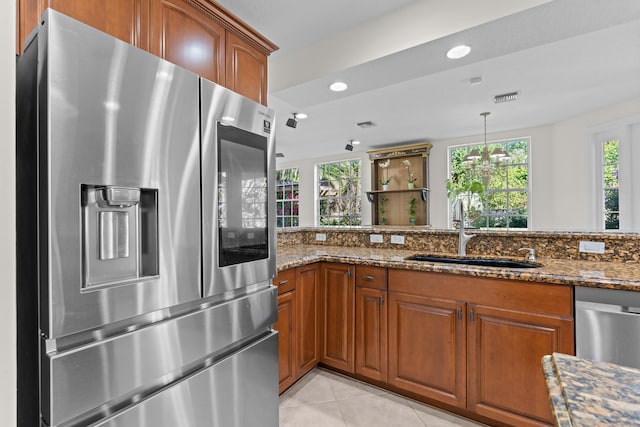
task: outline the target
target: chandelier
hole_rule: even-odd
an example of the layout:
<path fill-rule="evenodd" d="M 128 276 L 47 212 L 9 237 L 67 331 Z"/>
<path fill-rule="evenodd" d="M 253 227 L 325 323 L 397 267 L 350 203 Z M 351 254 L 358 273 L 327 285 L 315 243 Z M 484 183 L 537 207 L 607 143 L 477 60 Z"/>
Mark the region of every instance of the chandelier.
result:
<path fill-rule="evenodd" d="M 509 154 L 502 147 L 498 146 L 490 153 L 487 142 L 486 131 L 486 119 L 490 112 L 484 112 L 479 115 L 484 116 L 484 146 L 481 154 L 476 147 L 463 158 L 462 163 L 469 168 L 475 173 L 479 174 L 485 189 L 489 186 L 490 179 L 493 173 L 501 167 L 503 163 L 510 159 Z"/>

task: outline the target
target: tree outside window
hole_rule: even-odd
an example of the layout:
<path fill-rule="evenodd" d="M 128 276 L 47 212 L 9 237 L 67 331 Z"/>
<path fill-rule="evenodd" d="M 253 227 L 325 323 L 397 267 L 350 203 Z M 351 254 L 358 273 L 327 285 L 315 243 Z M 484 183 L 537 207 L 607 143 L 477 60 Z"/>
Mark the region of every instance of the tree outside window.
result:
<path fill-rule="evenodd" d="M 317 165 L 318 190 L 318 211 L 319 225 L 323 226 L 344 225 L 355 226 L 361 224 L 361 167 L 359 160 L 321 164 Z"/>
<path fill-rule="evenodd" d="M 290 168 L 276 171 L 276 215 L 278 228 L 289 227 L 295 227 L 299 225 L 299 168 Z"/>
<path fill-rule="evenodd" d="M 514 139 L 516 140 L 500 141 L 489 143 L 488 148 L 490 153 L 499 146 L 510 154 L 510 160 L 498 163 L 499 167 L 495 168 L 484 190 L 481 204 L 476 203 L 472 216 L 469 220 L 468 226 L 480 228 L 528 228 L 528 199 L 529 185 L 528 176 L 529 162 L 528 153 L 529 139 Z M 459 187 L 477 181 L 482 181 L 479 176 L 478 171 L 468 167 L 462 161 L 469 152 L 475 148 L 481 153 L 485 144 L 475 144 L 463 146 L 450 147 L 450 179 L 453 184 Z"/>
<path fill-rule="evenodd" d="M 619 140 L 609 140 L 602 143 L 602 166 L 603 212 L 604 230 L 616 230 L 620 228 L 619 189 Z"/>

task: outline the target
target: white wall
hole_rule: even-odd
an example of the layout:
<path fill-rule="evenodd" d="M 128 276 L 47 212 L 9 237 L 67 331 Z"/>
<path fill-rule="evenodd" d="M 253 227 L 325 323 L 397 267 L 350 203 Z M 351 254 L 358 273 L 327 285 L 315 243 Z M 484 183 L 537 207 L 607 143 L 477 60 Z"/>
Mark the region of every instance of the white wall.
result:
<path fill-rule="evenodd" d="M 630 117 L 637 117 L 640 112 L 640 97 L 626 101 L 566 120 L 545 126 L 498 133 L 487 133 L 488 141 L 522 137 L 531 137 L 530 150 L 531 161 L 530 178 L 531 191 L 530 198 L 530 228 L 538 230 L 595 230 L 594 217 L 596 206 L 594 187 L 593 147 L 588 134 L 598 127 Z M 479 134 L 463 138 L 431 141 L 433 145 L 430 157 L 431 223 L 434 228 L 448 228 L 448 205 L 445 184 L 447 178 L 448 146 L 482 142 L 483 136 Z M 300 226 L 314 226 L 315 204 L 314 166 L 318 163 L 357 158 L 362 159 L 363 171 L 363 190 L 371 189 L 370 176 L 370 164 L 366 153 L 356 151 L 342 155 L 294 162 L 278 161 L 278 169 L 297 166 L 300 170 Z M 370 224 L 370 203 L 363 201 L 363 225 Z M 637 145 L 640 138 L 634 134 L 633 142 Z M 634 196 L 638 196 L 639 188 L 634 190 Z M 635 152 L 640 151 L 637 146 Z"/>
<path fill-rule="evenodd" d="M 3 101 L 0 104 L 0 183 L 0 198 L 9 206 L 0 210 L 0 325 L 0 340 L 2 347 L 0 354 L 0 426 L 16 426 L 16 335 L 15 312 L 15 285 L 16 281 L 15 270 L 15 41 L 16 1 L 0 1 L 0 96 Z"/>

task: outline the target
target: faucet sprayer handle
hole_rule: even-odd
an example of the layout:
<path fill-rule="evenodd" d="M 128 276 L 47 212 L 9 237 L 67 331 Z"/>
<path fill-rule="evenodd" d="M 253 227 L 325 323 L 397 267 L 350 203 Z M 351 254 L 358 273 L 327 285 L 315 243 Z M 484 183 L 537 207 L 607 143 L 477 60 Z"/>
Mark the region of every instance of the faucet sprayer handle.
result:
<path fill-rule="evenodd" d="M 453 209 L 453 219 L 452 217 L 453 222 L 462 222 L 464 217 L 464 209 L 462 200 L 458 199 L 454 202 Z"/>
<path fill-rule="evenodd" d="M 531 261 L 536 261 L 535 249 L 533 248 L 521 248 L 517 250 L 520 251 L 524 251 L 524 250 L 528 251 L 528 260 Z"/>

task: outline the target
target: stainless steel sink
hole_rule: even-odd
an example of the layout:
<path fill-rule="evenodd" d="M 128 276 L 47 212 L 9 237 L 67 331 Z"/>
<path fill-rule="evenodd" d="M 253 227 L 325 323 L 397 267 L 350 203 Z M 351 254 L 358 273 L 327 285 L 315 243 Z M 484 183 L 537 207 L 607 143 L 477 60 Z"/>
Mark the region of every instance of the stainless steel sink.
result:
<path fill-rule="evenodd" d="M 418 254 L 405 258 L 409 260 L 442 263 L 469 265 L 506 268 L 533 268 L 540 267 L 540 264 L 531 262 L 507 260 L 464 257 L 451 257 L 432 255 L 426 255 Z"/>

